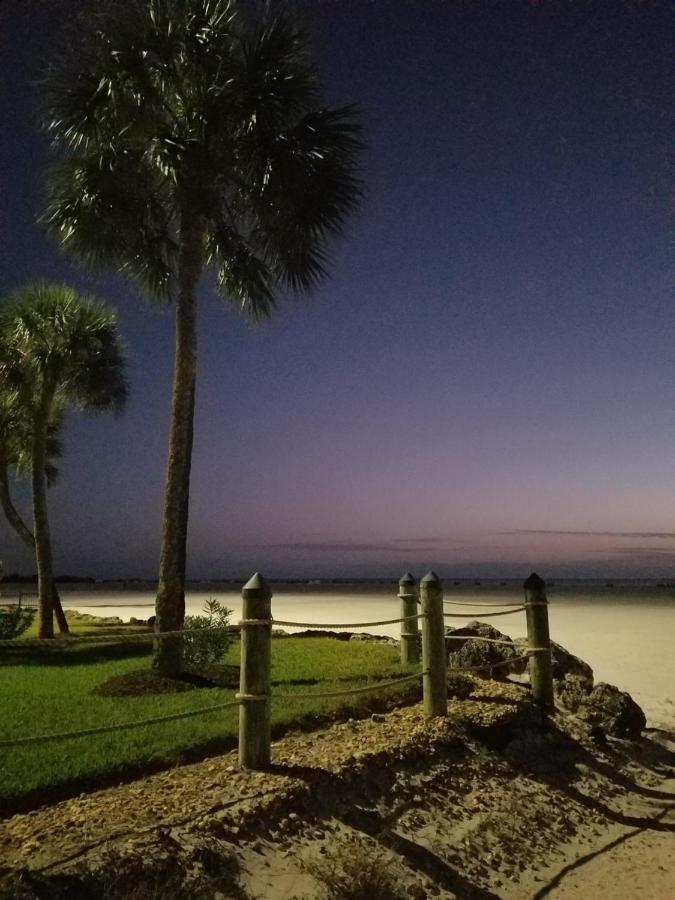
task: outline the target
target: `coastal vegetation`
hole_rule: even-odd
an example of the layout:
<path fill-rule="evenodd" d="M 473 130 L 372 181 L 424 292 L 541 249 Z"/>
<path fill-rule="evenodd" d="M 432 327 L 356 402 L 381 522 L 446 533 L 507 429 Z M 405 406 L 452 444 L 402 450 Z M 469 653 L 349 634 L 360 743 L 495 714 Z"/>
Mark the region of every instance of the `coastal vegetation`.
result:
<path fill-rule="evenodd" d="M 0 663 L 0 707 L 3 711 L 3 739 L 79 730 L 185 712 L 233 700 L 239 684 L 239 641 L 233 640 L 220 668 L 208 678 L 170 681 L 153 672 L 151 644 L 124 640 L 125 635 L 147 632 L 147 627 L 73 617 L 70 624 L 73 637 L 89 634 L 108 635 L 111 643 L 77 643 L 66 637 L 44 645 L 27 644 L 4 651 Z M 0 804 L 4 809 L 19 809 L 62 796 L 223 752 L 237 746 L 237 708 L 185 719 L 54 743 L 33 742 L 2 751 L 3 759 Z M 285 637 L 274 638 L 272 681 L 279 698 L 272 703 L 273 734 L 278 735 L 291 728 L 316 728 L 336 717 L 362 715 L 386 704 L 419 697 L 419 685 L 393 686 L 375 700 L 368 694 L 339 698 L 292 697 L 296 694 L 309 694 L 362 686 L 373 680 L 385 680 L 411 671 L 400 664 L 398 648 L 386 642 L 341 641 L 323 637 Z M 34 627 L 24 637 L 36 636 Z"/>
<path fill-rule="evenodd" d="M 255 321 L 270 316 L 282 292 L 306 293 L 326 275 L 330 244 L 360 201 L 361 187 L 357 166 L 361 127 L 353 107 L 327 108 L 322 103 L 318 73 L 310 55 L 308 39 L 286 11 L 255 18 L 246 4 L 232 0 L 137 0 L 131 3 L 101 5 L 69 38 L 52 63 L 46 85 L 46 125 L 53 144 L 55 163 L 51 179 L 51 199 L 43 220 L 60 244 L 84 263 L 119 271 L 133 280 L 152 301 L 175 304 L 175 349 L 173 390 L 156 609 L 158 631 L 174 631 L 183 625 L 189 492 L 197 364 L 197 287 L 207 271 L 221 296 Z M 181 670 L 181 640 L 158 641 L 154 661 L 164 674 L 175 675 Z"/>
<path fill-rule="evenodd" d="M 19 466 L 24 452 L 30 473 L 33 520 L 32 540 L 36 561 L 40 615 L 39 633 L 42 638 L 53 638 L 54 588 L 52 546 L 47 505 L 47 488 L 59 425 L 68 411 L 103 412 L 121 410 L 126 399 L 125 362 L 118 336 L 116 316 L 96 299 L 79 294 L 67 285 L 36 282 L 20 289 L 5 302 L 0 311 L 0 373 L 1 393 L 8 399 L 8 408 L 17 410 L 11 434 L 15 444 L 13 459 Z"/>

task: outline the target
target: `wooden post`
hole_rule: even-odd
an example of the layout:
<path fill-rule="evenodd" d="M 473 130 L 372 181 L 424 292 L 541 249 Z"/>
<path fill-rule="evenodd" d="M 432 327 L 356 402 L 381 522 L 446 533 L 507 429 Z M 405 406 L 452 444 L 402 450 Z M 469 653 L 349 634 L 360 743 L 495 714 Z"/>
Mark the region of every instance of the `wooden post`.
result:
<path fill-rule="evenodd" d="M 420 656 L 420 636 L 418 619 L 409 619 L 401 623 L 400 647 L 401 663 L 405 665 L 419 662 Z M 418 615 L 418 591 L 417 584 L 411 573 L 407 573 L 399 580 L 399 597 L 401 601 L 400 607 L 401 611 L 400 616 L 404 618 Z"/>
<path fill-rule="evenodd" d="M 271 590 L 260 574 L 256 572 L 242 590 L 243 604 L 241 634 L 240 692 L 236 696 L 240 700 L 239 717 L 239 765 L 244 768 L 263 770 L 270 765 L 271 735 L 270 671 L 271 667 Z"/>
<path fill-rule="evenodd" d="M 548 616 L 548 603 L 545 583 L 536 573 L 532 573 L 524 583 L 528 641 L 530 649 L 529 674 L 532 695 L 535 702 L 548 710 L 554 707 L 551 650 Z"/>
<path fill-rule="evenodd" d="M 423 616 L 422 625 L 423 687 L 423 703 L 424 713 L 428 716 L 445 716 L 447 712 L 447 665 L 443 610 L 443 592 L 442 585 L 437 575 L 432 570 L 420 582 L 422 612 Z"/>

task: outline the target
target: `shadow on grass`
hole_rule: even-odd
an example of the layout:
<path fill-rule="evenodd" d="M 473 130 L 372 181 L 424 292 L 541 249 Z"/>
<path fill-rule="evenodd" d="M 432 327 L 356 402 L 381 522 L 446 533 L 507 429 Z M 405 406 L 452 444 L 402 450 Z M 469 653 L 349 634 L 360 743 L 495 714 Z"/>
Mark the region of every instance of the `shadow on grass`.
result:
<path fill-rule="evenodd" d="M 18 796 L 5 797 L 0 795 L 0 820 L 58 802 L 78 795 L 115 786 L 158 773 L 174 766 L 200 762 L 213 757 L 222 755 L 236 748 L 239 742 L 235 734 L 225 734 L 200 743 L 184 750 L 154 758 L 120 765 L 107 771 L 78 777 L 28 791 Z M 323 714 L 305 713 L 294 716 L 283 722 L 277 722 L 272 724 L 272 739 L 277 740 L 290 733 L 311 732 L 348 719 L 364 719 L 375 713 L 385 713 L 395 708 L 414 704 L 421 699 L 421 689 L 393 692 L 390 696 L 363 698 Z"/>
<path fill-rule="evenodd" d="M 16 647 L 0 649 L 0 666 L 38 666 L 55 667 L 87 665 L 125 659 L 149 657 L 152 651 L 152 645 L 150 641 L 146 643 L 135 642 L 121 643 L 73 644 L 68 646 L 68 641 L 64 640 L 44 648 L 32 646 L 26 648 Z"/>

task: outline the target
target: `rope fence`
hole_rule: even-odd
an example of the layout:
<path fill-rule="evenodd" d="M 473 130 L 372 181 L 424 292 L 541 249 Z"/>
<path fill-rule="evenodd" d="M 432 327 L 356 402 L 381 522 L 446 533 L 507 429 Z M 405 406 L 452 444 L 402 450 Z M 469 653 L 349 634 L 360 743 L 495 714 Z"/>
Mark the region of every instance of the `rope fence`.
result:
<path fill-rule="evenodd" d="M 376 627 L 416 620 L 424 618 L 423 614 L 417 614 L 399 618 L 359 623 L 316 623 L 296 622 L 273 619 L 272 624 L 287 627 L 292 627 L 316 629 L 331 629 L 340 628 L 344 629 L 358 627 Z"/>
<path fill-rule="evenodd" d="M 444 599 L 443 601 L 444 605 L 448 605 L 482 609 L 514 607 L 520 608 L 518 604 L 510 603 L 467 603 L 463 601 L 456 601 Z"/>
<path fill-rule="evenodd" d="M 196 717 L 202 715 L 239 706 L 239 700 L 234 700 L 180 713 L 171 714 L 140 720 L 68 732 L 55 733 L 19 738 L 0 740 L 0 748 L 5 748 L 58 741 L 102 734 L 119 732 L 161 723 Z"/>
<path fill-rule="evenodd" d="M 420 584 L 422 613 L 417 612 L 417 586 L 412 576 L 407 575 L 400 581 L 401 617 L 382 620 L 351 623 L 320 623 L 274 620 L 271 610 L 271 591 L 262 577 L 256 574 L 242 589 L 243 609 L 239 627 L 241 634 L 240 688 L 234 699 L 193 710 L 80 730 L 0 740 L 0 748 L 17 747 L 119 732 L 239 708 L 239 764 L 245 768 L 260 769 L 269 766 L 271 741 L 271 701 L 320 700 L 374 693 L 423 679 L 423 709 L 428 716 L 447 715 L 448 669 L 446 641 L 459 640 L 514 647 L 514 641 L 473 635 L 445 635 L 445 618 L 469 618 L 461 613 L 444 613 L 442 586 L 435 573 L 429 573 Z M 323 630 L 388 626 L 401 624 L 401 661 L 404 665 L 418 662 L 421 643 L 423 671 L 354 688 L 326 691 L 279 693 L 271 690 L 271 639 L 273 626 Z M 535 574 L 525 582 L 526 604 L 484 613 L 484 617 L 506 615 L 526 611 L 529 647 L 512 657 L 471 666 L 451 667 L 451 673 L 490 671 L 529 660 L 531 688 L 535 701 L 546 708 L 552 707 L 551 654 L 545 584 Z M 174 637 L 204 636 L 214 632 L 234 631 L 229 625 L 211 628 L 115 635 L 85 635 L 47 641 L 36 639 L 9 639 L 0 641 L 0 648 L 40 646 L 59 649 L 77 644 L 107 644 L 154 641 Z M 482 604 L 461 604 L 474 608 Z M 417 625 L 422 621 L 421 635 Z"/>
<path fill-rule="evenodd" d="M 157 639 L 161 640 L 167 638 L 199 635 L 203 636 L 207 633 L 235 632 L 236 628 L 232 626 L 209 626 L 208 628 L 194 629 L 184 629 L 162 632 L 134 632 L 124 635 L 120 634 L 102 635 L 70 635 L 48 639 L 34 638 L 17 638 L 0 640 L 0 648 L 15 647 L 35 646 L 48 650 L 56 650 L 65 649 L 78 644 L 125 644 L 131 642 L 152 642 Z"/>
<path fill-rule="evenodd" d="M 411 675 L 396 679 L 389 680 L 373 685 L 368 685 L 363 687 L 325 692 L 301 692 L 289 694 L 277 694 L 276 692 L 272 694 L 272 699 L 282 699 L 287 701 L 297 699 L 315 699 L 332 698 L 370 693 L 418 680 L 424 676 L 427 672 L 421 672 Z"/>
<path fill-rule="evenodd" d="M 508 615 L 526 610 L 526 606 L 520 606 L 511 609 L 500 611 L 492 611 L 481 614 L 481 618 L 487 618 Z M 451 613 L 443 612 L 443 618 L 461 618 L 465 619 L 469 617 L 459 613 Z"/>

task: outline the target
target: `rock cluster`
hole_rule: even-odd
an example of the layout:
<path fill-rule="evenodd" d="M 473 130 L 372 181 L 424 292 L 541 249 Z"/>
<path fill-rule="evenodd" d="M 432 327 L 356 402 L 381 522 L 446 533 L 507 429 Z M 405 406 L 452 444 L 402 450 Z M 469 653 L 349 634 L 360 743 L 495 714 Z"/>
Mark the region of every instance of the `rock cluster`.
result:
<path fill-rule="evenodd" d="M 646 718 L 642 709 L 632 698 L 628 692 L 624 692 L 612 685 L 602 682 L 595 685 L 590 693 L 585 696 L 577 710 L 577 714 L 594 726 L 599 727 L 606 733 L 620 738 L 638 738 L 646 725 Z"/>
<path fill-rule="evenodd" d="M 448 627 L 445 631 L 449 670 L 470 668 L 480 677 L 504 681 L 510 672 L 515 670 L 520 665 L 518 658 L 521 652 L 511 638 L 490 625 L 479 621 L 474 621 L 463 627 L 457 628 Z M 477 638 L 506 641 L 509 645 L 490 643 Z M 503 665 L 504 661 L 514 659 L 514 667 Z"/>
<path fill-rule="evenodd" d="M 589 664 L 571 653 L 558 643 L 551 642 L 552 669 L 555 697 L 558 704 L 607 734 L 622 738 L 638 738 L 647 724 L 644 712 L 628 693 L 606 683 L 594 684 L 593 670 Z M 521 658 L 528 645 L 526 637 L 514 640 L 486 623 L 475 621 L 461 628 L 446 628 L 446 644 L 449 672 L 453 669 L 473 668 L 476 676 L 504 681 L 510 674 L 523 674 L 527 669 L 527 660 Z M 478 638 L 506 641 L 506 644 L 486 643 Z M 502 665 L 509 660 L 514 661 L 509 665 Z"/>

